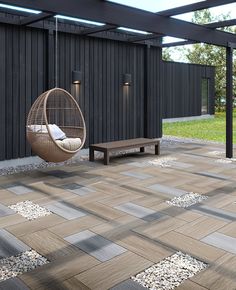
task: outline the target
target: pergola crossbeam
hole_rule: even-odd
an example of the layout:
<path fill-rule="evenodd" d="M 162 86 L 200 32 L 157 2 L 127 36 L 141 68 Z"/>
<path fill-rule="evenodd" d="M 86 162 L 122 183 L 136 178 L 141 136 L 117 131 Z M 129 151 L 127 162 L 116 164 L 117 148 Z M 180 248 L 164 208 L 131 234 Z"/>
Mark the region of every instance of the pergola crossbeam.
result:
<path fill-rule="evenodd" d="M 174 8 L 157 12 L 158 15 L 166 16 L 168 17 L 185 13 L 192 12 L 199 10 L 206 9 L 218 6 L 229 4 L 234 2 L 236 1 L 230 0 L 205 0 L 207 1 L 203 1 L 187 5 Z"/>
<path fill-rule="evenodd" d="M 236 36 L 233 34 L 215 30 L 205 27 L 169 17 L 165 17 L 157 14 L 105 1 L 95 0 L 67 0 L 66 2 L 63 0 L 53 0 L 49 1 L 41 0 L 34 1 L 28 0 L 21 0 L 21 6 L 32 9 L 58 14 L 64 14 L 72 17 L 76 17 L 109 24 L 147 31 L 152 33 L 168 35 L 175 37 L 182 38 L 194 41 L 207 43 L 226 47 L 228 42 L 236 42 Z M 218 4 L 229 3 L 234 1 L 213 0 L 215 1 L 203 1 L 213 6 Z M 19 1 L 15 0 L 3 0 L 4 3 L 11 5 L 19 5 Z"/>
<path fill-rule="evenodd" d="M 28 25 L 44 20 L 49 18 L 53 16 L 55 14 L 51 13 L 47 13 L 43 12 L 39 14 L 26 17 L 25 18 L 20 20 L 19 23 L 19 25 Z"/>

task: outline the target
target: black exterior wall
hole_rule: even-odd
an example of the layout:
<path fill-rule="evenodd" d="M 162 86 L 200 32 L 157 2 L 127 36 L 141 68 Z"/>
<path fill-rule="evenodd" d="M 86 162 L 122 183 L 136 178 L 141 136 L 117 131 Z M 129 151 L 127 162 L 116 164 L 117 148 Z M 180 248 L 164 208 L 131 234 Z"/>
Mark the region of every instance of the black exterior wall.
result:
<path fill-rule="evenodd" d="M 201 85 L 200 80 L 202 76 L 210 78 L 210 91 L 214 92 L 214 69 L 211 67 L 161 62 L 161 49 L 157 47 L 149 47 L 145 45 L 85 36 L 80 36 L 73 33 L 59 32 L 58 54 L 59 64 L 58 74 L 59 86 L 71 92 L 78 101 L 85 118 L 87 130 L 87 138 L 85 147 L 92 143 L 141 137 L 157 138 L 162 136 L 162 117 L 172 117 L 200 115 L 200 97 Z M 0 24 L 0 160 L 19 158 L 32 155 L 30 147 L 26 140 L 25 133 L 25 127 L 27 115 L 33 102 L 42 92 L 55 86 L 55 31 L 48 29 L 40 29 L 7 24 Z M 80 85 L 72 85 L 72 70 L 78 70 L 82 72 L 82 81 Z M 124 86 L 122 80 L 125 73 L 131 74 L 132 81 L 130 86 Z M 214 110 L 213 99 L 210 99 L 211 114 Z M 67 25 L 68 30 L 74 30 L 74 26 Z"/>
<path fill-rule="evenodd" d="M 71 92 L 79 102 L 85 118 L 87 129 L 87 136 L 86 147 L 92 143 L 131 138 L 142 137 L 146 131 L 146 137 L 161 137 L 161 93 L 160 72 L 161 52 L 159 48 L 154 47 L 150 48 L 149 58 L 145 58 L 146 46 L 104 39 L 85 37 L 68 33 L 59 33 L 58 53 L 59 57 L 59 86 Z M 19 158 L 31 155 L 30 147 L 26 140 L 25 133 L 26 117 L 34 100 L 44 91 L 55 86 L 54 69 L 55 65 L 54 58 L 54 37 L 50 31 L 5 24 L 0 24 L 0 160 Z M 81 70 L 83 77 L 81 84 L 76 86 L 71 83 L 71 76 L 72 70 Z M 122 79 L 124 73 L 130 73 L 132 78 L 131 86 L 123 86 Z M 148 73 L 146 89 L 144 91 L 144 66 Z M 148 116 L 144 123 L 145 103 L 148 110 Z"/>
<path fill-rule="evenodd" d="M 163 118 L 172 118 L 193 116 L 197 116 L 201 115 L 201 81 L 203 77 L 209 79 L 209 97 L 208 102 L 209 106 L 208 109 L 210 114 L 214 114 L 214 107 L 215 85 L 215 68 L 211 66 L 206 66 L 194 64 L 189 64 L 163 61 L 162 72 L 162 114 Z"/>

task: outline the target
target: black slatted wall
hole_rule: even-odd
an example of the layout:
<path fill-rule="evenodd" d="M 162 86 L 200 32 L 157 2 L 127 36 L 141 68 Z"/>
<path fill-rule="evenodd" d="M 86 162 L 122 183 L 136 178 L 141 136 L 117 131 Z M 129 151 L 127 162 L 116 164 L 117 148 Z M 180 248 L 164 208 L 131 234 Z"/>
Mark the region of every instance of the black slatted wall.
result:
<path fill-rule="evenodd" d="M 150 55 L 145 65 L 145 46 L 97 38 L 84 37 L 68 33 L 59 33 L 58 53 L 59 63 L 59 86 L 71 92 L 78 101 L 85 117 L 87 132 L 86 146 L 93 143 L 140 137 L 161 137 L 160 92 L 161 87 L 160 78 L 160 48 L 150 48 Z M 10 25 L 0 24 L 0 31 L 0 160 L 31 156 L 31 151 L 25 137 L 25 129 L 26 117 L 32 103 L 42 92 L 54 86 L 55 77 L 54 72 L 54 35 L 47 30 L 21 27 Z M 83 79 L 80 85 L 72 85 L 71 80 L 71 70 L 82 70 Z M 122 77 L 124 73 L 130 73 L 132 77 L 132 84 L 128 87 L 123 86 Z M 148 94 L 144 82 L 144 66 L 148 71 Z M 145 107 L 148 109 L 148 118 L 144 121 Z"/>
<path fill-rule="evenodd" d="M 192 116 L 196 116 L 201 115 L 201 82 L 202 78 L 209 78 L 209 114 L 214 114 L 214 102 L 215 86 L 214 81 L 215 75 L 215 71 L 214 67 L 200 65 L 179 63 L 173 62 L 168 62 L 164 61 L 162 67 L 162 114 L 163 118 L 172 118 Z"/>
<path fill-rule="evenodd" d="M 46 86 L 46 79 L 45 70 L 46 66 L 45 53 L 45 35 L 43 31 L 22 28 L 8 25 L 0 25 L 0 160 L 29 156 L 31 152 L 30 148 L 26 141 L 25 134 L 25 130 L 26 116 L 32 103 L 38 94 L 44 90 Z"/>

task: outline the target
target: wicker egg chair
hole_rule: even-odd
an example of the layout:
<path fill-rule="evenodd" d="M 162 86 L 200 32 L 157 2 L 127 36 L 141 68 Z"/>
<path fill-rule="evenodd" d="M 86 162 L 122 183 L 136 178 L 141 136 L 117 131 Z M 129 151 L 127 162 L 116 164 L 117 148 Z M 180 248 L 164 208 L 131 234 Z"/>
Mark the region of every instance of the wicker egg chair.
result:
<path fill-rule="evenodd" d="M 55 88 L 41 94 L 36 100 L 32 106 L 28 115 L 26 129 L 27 138 L 32 148 L 33 152 L 43 159 L 48 162 L 61 162 L 71 158 L 83 147 L 86 137 L 86 129 L 83 116 L 78 104 L 74 98 L 66 91 L 60 88 Z M 55 138 L 54 127 L 65 135 L 62 139 L 59 140 Z"/>

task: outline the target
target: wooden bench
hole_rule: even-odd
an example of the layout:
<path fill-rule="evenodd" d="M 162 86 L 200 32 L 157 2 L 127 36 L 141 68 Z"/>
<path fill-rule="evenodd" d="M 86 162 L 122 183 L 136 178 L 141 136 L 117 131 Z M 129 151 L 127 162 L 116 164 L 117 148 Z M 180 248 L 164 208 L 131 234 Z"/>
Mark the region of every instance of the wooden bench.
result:
<path fill-rule="evenodd" d="M 94 151 L 99 151 L 104 153 L 104 165 L 108 165 L 109 161 L 110 153 L 115 152 L 121 150 L 125 150 L 135 148 L 140 148 L 140 152 L 145 152 L 145 147 L 148 146 L 154 145 L 155 147 L 155 154 L 158 155 L 160 154 L 160 140 L 158 139 L 138 138 L 136 139 L 131 139 L 119 141 L 115 141 L 106 143 L 93 144 L 89 146 L 89 159 L 90 161 L 94 161 Z"/>

